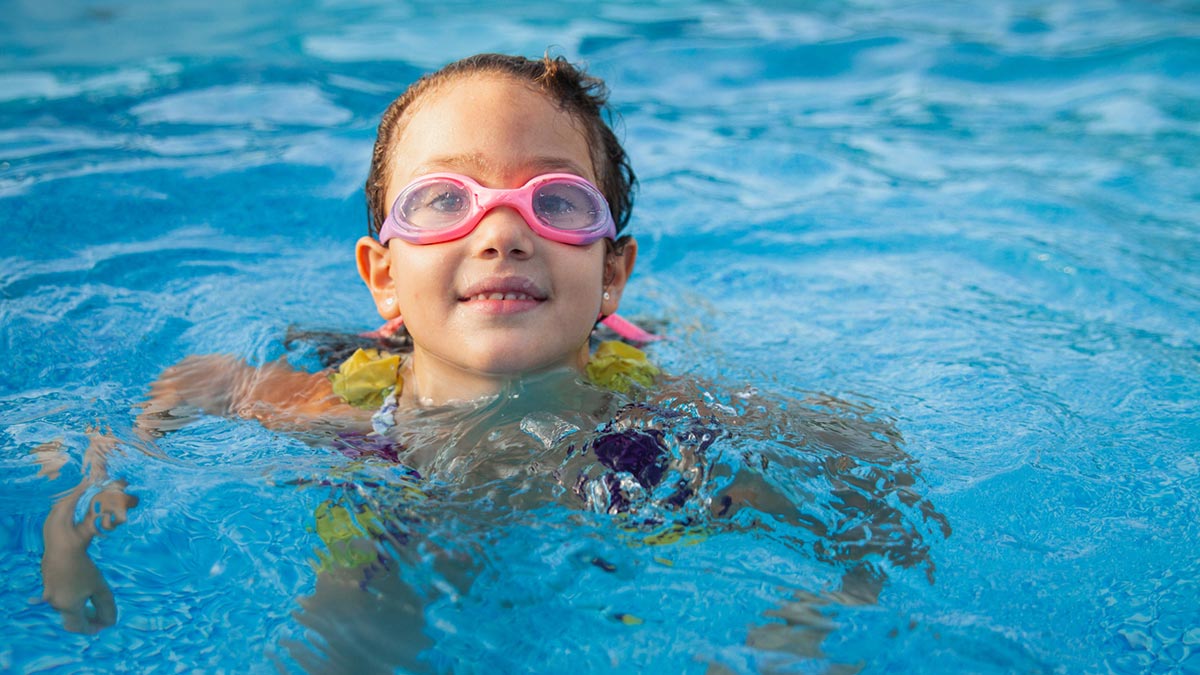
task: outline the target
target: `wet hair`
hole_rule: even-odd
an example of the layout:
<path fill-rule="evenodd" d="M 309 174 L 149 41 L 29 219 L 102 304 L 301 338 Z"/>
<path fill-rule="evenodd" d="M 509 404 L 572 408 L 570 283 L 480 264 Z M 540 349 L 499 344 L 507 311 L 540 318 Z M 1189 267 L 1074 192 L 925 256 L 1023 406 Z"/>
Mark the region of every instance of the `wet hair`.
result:
<path fill-rule="evenodd" d="M 561 56 L 552 58 L 547 55 L 538 60 L 499 54 L 478 54 L 452 63 L 419 79 L 388 106 L 381 118 L 365 188 L 369 233 L 377 236 L 391 206 L 385 202 L 391 159 L 391 150 L 406 120 L 406 115 L 422 97 L 461 77 L 479 74 L 505 75 L 532 86 L 580 123 L 585 134 L 599 188 L 607 199 L 619 235 L 630 219 L 636 179 L 626 153 L 605 118 L 613 118 L 604 81 L 587 74 Z"/>

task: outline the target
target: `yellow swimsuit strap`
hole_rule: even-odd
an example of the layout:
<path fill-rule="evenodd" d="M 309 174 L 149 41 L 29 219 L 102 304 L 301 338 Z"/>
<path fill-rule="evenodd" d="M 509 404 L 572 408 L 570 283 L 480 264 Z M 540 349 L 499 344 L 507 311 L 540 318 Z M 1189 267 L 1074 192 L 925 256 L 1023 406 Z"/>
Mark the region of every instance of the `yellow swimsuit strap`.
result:
<path fill-rule="evenodd" d="M 621 393 L 627 393 L 635 386 L 645 388 L 652 387 L 660 371 L 649 360 L 644 352 L 623 342 L 613 340 L 601 343 L 586 365 L 585 370 L 588 379 L 597 386 Z"/>
<path fill-rule="evenodd" d="M 400 355 L 375 349 L 358 349 L 355 353 L 340 365 L 337 370 L 329 375 L 335 393 L 352 406 L 365 409 L 378 409 L 386 397 L 394 391 L 401 391 L 403 387 L 403 379 L 399 372 L 402 360 Z"/>

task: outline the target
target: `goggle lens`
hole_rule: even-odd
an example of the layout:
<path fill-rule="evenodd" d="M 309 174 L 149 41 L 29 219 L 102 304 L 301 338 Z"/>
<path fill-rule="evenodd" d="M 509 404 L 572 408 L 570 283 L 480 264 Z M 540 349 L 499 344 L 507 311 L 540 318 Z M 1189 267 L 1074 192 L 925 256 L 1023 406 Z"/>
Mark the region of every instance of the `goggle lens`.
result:
<path fill-rule="evenodd" d="M 595 196 L 580 185 L 559 181 L 545 183 L 537 188 L 532 197 L 532 205 L 534 213 L 545 225 L 561 230 L 575 231 L 587 229 L 596 226 L 607 207 L 602 203 L 597 203 Z"/>
<path fill-rule="evenodd" d="M 417 229 L 434 231 L 448 229 L 459 223 L 470 214 L 472 194 L 465 186 L 448 180 L 438 180 L 412 186 L 402 196 L 396 210 L 408 225 Z"/>

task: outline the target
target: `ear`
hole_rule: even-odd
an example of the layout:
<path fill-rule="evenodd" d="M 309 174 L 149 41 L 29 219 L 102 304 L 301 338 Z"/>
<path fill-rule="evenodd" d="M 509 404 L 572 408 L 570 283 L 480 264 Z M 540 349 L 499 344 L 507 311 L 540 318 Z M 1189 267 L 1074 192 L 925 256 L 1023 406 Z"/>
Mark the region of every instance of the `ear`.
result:
<path fill-rule="evenodd" d="M 392 258 L 387 247 L 371 237 L 364 236 L 356 242 L 356 261 L 359 274 L 371 293 L 380 316 L 387 320 L 401 316 L 395 292 L 395 283 L 391 275 Z"/>
<path fill-rule="evenodd" d="M 632 273 L 637 255 L 637 242 L 631 237 L 625 237 L 614 246 L 615 250 L 606 254 L 604 285 L 604 291 L 608 293 L 608 299 L 602 299 L 601 308 L 601 315 L 606 316 L 614 314 L 618 308 L 622 294 L 628 280 Z"/>

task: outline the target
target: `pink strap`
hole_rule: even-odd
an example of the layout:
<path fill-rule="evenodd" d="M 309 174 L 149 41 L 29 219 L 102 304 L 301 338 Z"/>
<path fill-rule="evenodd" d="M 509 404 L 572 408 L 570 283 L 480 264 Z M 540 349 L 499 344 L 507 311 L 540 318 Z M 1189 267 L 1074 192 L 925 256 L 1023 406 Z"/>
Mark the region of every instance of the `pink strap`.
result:
<path fill-rule="evenodd" d="M 375 339 L 380 339 L 390 337 L 396 333 L 403 325 L 403 317 L 399 316 L 388 321 L 375 330 L 366 332 L 360 333 L 360 337 Z"/>
<path fill-rule="evenodd" d="M 658 336 L 647 331 L 614 313 L 600 321 L 606 326 L 622 337 L 629 340 L 637 342 L 651 342 L 663 339 L 663 336 Z"/>
<path fill-rule="evenodd" d="M 648 332 L 616 314 L 613 314 L 601 320 L 603 324 L 623 338 L 637 342 L 650 342 L 663 339 L 663 337 Z M 361 337 L 376 339 L 389 337 L 396 333 L 403 325 L 403 317 L 397 317 L 388 321 L 375 330 L 361 333 Z"/>

